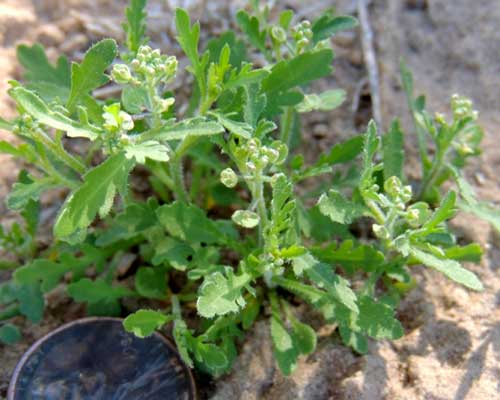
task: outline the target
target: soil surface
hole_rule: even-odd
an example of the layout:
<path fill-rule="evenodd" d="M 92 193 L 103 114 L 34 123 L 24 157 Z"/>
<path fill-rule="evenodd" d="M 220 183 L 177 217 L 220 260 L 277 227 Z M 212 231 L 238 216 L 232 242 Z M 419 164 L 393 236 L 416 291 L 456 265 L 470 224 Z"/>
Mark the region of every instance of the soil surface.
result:
<path fill-rule="evenodd" d="M 398 314 L 407 334 L 395 342 L 371 342 L 369 354 L 360 357 L 341 345 L 333 327 L 323 326 L 312 316 L 307 317 L 319 333 L 319 349 L 311 356 L 301 359 L 295 373 L 286 380 L 273 363 L 268 326 L 265 321 L 258 322 L 243 344 L 233 372 L 210 384 L 200 383 L 203 397 L 225 400 L 238 399 L 346 399 L 387 400 L 437 399 L 469 400 L 498 398 L 500 391 L 500 237 L 487 224 L 463 213 L 454 222 L 461 240 L 479 242 L 486 252 L 481 264 L 467 266 L 480 276 L 486 287 L 483 293 L 474 293 L 450 282 L 437 273 L 423 268 L 414 269 L 420 285 L 401 304 Z M 500 3 L 495 0 L 475 0 L 473 6 L 469 0 L 374 0 L 369 8 L 379 69 L 383 124 L 386 128 L 394 116 L 400 117 L 407 133 L 406 142 L 411 154 L 415 154 L 415 144 L 398 73 L 399 58 L 403 57 L 414 72 L 416 91 L 427 94 L 429 109 L 447 113 L 451 93 L 466 94 L 473 99 L 486 133 L 483 143 L 484 154 L 468 168 L 468 175 L 480 198 L 500 204 L 500 149 L 498 131 L 500 124 L 500 54 L 497 50 L 500 39 Z M 53 59 L 61 52 L 77 60 L 92 42 L 104 36 L 119 38 L 125 1 L 85 0 L 1 0 L 0 5 L 0 116 L 7 118 L 15 115 L 13 104 L 5 94 L 8 80 L 20 78 L 20 69 L 15 59 L 15 46 L 20 43 L 42 42 Z M 329 113 L 311 114 L 304 122 L 308 158 L 346 137 L 362 130 L 370 116 L 370 97 L 367 85 L 363 84 L 367 75 L 360 43 L 360 32 L 341 34 L 334 41 L 337 56 L 334 75 L 318 86 L 345 88 L 348 92 L 348 101 L 339 109 Z M 149 34 L 155 45 L 171 53 L 176 52 L 173 36 L 172 8 L 179 5 L 191 8 L 195 18 L 201 18 L 203 28 L 215 33 L 227 28 L 241 1 L 164 0 L 150 2 Z M 64 293 L 56 291 L 50 295 L 44 322 L 37 326 L 18 320 L 25 338 L 13 347 L 0 346 L 0 398 L 5 395 L 9 379 L 16 362 L 32 342 L 59 325 L 84 315 L 84 308 L 69 301 Z M 15 179 L 20 166 L 4 155 L 0 155 L 0 200 L 4 199 Z M 280 7 L 293 6 L 301 16 L 315 16 L 332 1 L 318 0 L 304 3 L 292 0 L 276 2 Z M 339 12 L 355 14 L 356 1 L 334 1 Z M 1 223 L 7 225 L 15 218 L 0 201 Z M 410 157 L 406 162 L 408 176 L 418 175 L 415 160 Z M 0 130 L 0 139 L 12 141 L 13 137 Z"/>

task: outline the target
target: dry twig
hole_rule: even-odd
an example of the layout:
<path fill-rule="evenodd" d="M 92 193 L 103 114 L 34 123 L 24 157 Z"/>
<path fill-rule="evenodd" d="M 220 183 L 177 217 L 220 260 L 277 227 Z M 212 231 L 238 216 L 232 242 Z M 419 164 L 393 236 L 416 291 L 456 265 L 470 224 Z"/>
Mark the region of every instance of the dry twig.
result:
<path fill-rule="evenodd" d="M 372 102 L 372 111 L 373 117 L 378 126 L 382 128 L 381 102 L 380 98 L 378 64 L 377 64 L 375 52 L 373 44 L 373 32 L 369 20 L 367 0 L 357 0 L 358 10 L 358 15 L 361 27 L 362 37 L 362 46 L 364 62 L 368 71 L 368 77 L 370 85 L 370 90 Z"/>

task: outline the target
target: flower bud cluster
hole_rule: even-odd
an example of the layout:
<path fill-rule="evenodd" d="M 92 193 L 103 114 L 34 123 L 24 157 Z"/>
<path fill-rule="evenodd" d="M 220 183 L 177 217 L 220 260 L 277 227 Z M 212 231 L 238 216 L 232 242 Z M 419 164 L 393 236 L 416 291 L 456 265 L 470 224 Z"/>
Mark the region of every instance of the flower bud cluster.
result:
<path fill-rule="evenodd" d="M 177 70 L 178 62 L 175 56 L 162 55 L 158 49 L 153 50 L 150 46 L 144 45 L 139 48 L 135 59 L 130 62 L 130 67 L 125 64 L 116 64 L 113 68 L 111 75 L 114 81 L 121 84 L 128 84 L 139 85 L 145 82 L 152 84 L 157 84 L 161 82 L 167 83 L 175 77 Z"/>
<path fill-rule="evenodd" d="M 381 194 L 377 195 L 381 207 L 388 210 L 388 215 L 385 225 L 379 224 L 373 224 L 372 229 L 376 237 L 383 240 L 392 240 L 394 233 L 394 226 L 401 223 L 409 225 L 412 228 L 419 228 L 427 221 L 431 214 L 428 204 L 424 202 L 418 202 L 408 206 L 408 202 L 412 199 L 412 191 L 411 186 L 402 184 L 401 180 L 398 177 L 394 176 L 384 181 L 384 187 L 385 195 Z M 373 185 L 371 190 L 378 189 L 378 185 Z"/>
<path fill-rule="evenodd" d="M 286 159 L 288 152 L 287 146 L 282 142 L 277 140 L 272 142 L 270 145 L 263 145 L 260 140 L 256 138 L 251 138 L 243 147 L 243 151 L 247 159 L 246 166 L 250 172 L 258 170 L 262 170 L 269 165 L 278 165 L 283 163 Z"/>
<path fill-rule="evenodd" d="M 468 117 L 472 118 L 473 120 L 477 120 L 478 116 L 478 112 L 475 110 L 473 110 L 473 103 L 469 98 L 455 94 L 451 99 L 451 107 L 453 112 L 453 116 L 455 120 L 456 120 Z"/>
<path fill-rule="evenodd" d="M 312 36 L 313 38 L 313 33 L 311 28 L 311 24 L 308 20 L 304 20 L 298 24 L 293 27 L 292 30 L 293 37 L 296 43 L 297 53 L 301 53 L 311 42 Z"/>
<path fill-rule="evenodd" d="M 384 190 L 394 203 L 399 209 L 404 210 L 405 208 L 405 204 L 411 200 L 412 196 L 412 190 L 411 186 L 407 185 L 403 185 L 399 178 L 394 176 L 386 180 L 384 184 Z"/>

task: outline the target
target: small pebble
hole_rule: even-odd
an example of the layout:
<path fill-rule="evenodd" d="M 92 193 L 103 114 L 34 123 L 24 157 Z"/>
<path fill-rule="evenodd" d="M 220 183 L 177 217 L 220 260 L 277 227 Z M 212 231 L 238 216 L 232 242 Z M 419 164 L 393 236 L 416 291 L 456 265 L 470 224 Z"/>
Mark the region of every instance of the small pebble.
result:
<path fill-rule="evenodd" d="M 324 124 L 318 124 L 313 127 L 313 134 L 314 138 L 319 139 L 325 138 L 328 135 L 329 129 L 328 125 Z"/>

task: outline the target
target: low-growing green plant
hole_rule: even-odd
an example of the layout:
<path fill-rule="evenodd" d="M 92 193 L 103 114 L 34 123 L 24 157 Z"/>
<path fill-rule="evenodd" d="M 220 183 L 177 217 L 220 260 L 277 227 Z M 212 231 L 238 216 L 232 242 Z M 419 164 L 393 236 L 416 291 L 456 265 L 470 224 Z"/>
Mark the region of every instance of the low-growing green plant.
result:
<path fill-rule="evenodd" d="M 13 270 L 12 279 L 0 286 L 0 340 L 11 343 L 21 335 L 10 319 L 21 314 L 36 323 L 43 317 L 44 295 L 63 284 L 74 301 L 86 303 L 88 313 L 95 315 L 120 315 L 122 297 L 150 298 L 150 306 L 126 317 L 124 328 L 143 338 L 171 321 L 175 342 L 184 361 L 218 376 L 229 370 L 237 354 L 237 343 L 267 309 L 275 359 L 285 376 L 293 372 L 299 356 L 315 351 L 316 332 L 301 320 L 296 305 L 302 301 L 321 314 L 326 322 L 336 324 L 342 341 L 360 353 L 367 352 L 367 338 L 395 339 L 403 335 L 403 328 L 393 314 L 400 298 L 416 284 L 411 273 L 413 265 L 422 264 L 475 291 L 484 288 L 476 275 L 461 266 L 460 261 L 479 261 L 482 252 L 478 244 L 458 245 L 447 224 L 459 208 L 479 214 L 499 227 L 499 212 L 477 200 L 461 172 L 469 157 L 478 155 L 482 133 L 469 99 L 453 96 L 451 122 L 441 115 L 430 116 L 421 97 L 414 99 L 411 72 L 402 64 L 402 78 L 414 119 L 422 164 L 422 182 L 409 182 L 404 173 L 404 135 L 396 119 L 383 135 L 371 121 L 365 133 L 338 143 L 309 166 L 300 152 L 300 114 L 338 107 L 346 95 L 340 88 L 313 94 L 309 84 L 332 73 L 333 54 L 329 37 L 357 25 L 356 19 L 328 11 L 313 21 L 295 21 L 292 10 L 283 11 L 276 22 L 270 20 L 270 11 L 253 0 L 252 12 L 240 11 L 236 18 L 243 35 L 230 31 L 209 40 L 201 52 L 199 23 L 192 24 L 186 10 L 176 10 L 177 41 L 190 63 L 186 70 L 195 78 L 189 100 L 169 89 L 178 68 L 177 58 L 147 46 L 145 0 L 132 0 L 126 11 L 126 47 L 119 50 L 114 40 L 106 39 L 92 45 L 79 64 L 62 57 L 53 66 L 40 45 L 18 47 L 18 57 L 25 70 L 23 84 L 12 80 L 9 92 L 20 113 L 13 121 L 0 120 L 0 128 L 13 132 L 22 144 L 0 143 L 0 150 L 24 162 L 26 166 L 6 201 L 10 209 L 20 211 L 26 222 L 0 233 L 0 244 L 13 255 L 1 268 Z M 45 249 L 36 240 L 41 193 L 55 189 L 67 194 L 53 226 L 54 242 Z M 148 179 L 150 197 L 144 202 L 129 181 L 137 168 Z M 112 81 L 121 88 L 120 97 L 98 100 L 92 91 Z M 133 255 L 133 282 L 117 279 L 119 267 Z M 355 237 L 353 226 L 370 226 L 370 238 Z M 443 183 L 455 180 L 458 191 L 444 191 Z M 307 194 L 297 189 L 304 180 L 311 180 Z"/>

